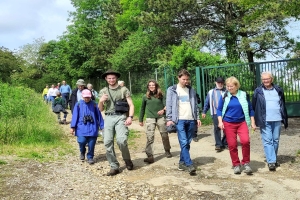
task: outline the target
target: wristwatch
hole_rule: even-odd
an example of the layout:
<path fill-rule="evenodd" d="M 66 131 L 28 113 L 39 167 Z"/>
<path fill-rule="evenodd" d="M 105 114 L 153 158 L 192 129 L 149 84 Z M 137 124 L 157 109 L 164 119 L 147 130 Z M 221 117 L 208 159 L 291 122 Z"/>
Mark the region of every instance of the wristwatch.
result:
<path fill-rule="evenodd" d="M 133 116 L 128 116 L 132 119 L 133 119 Z"/>

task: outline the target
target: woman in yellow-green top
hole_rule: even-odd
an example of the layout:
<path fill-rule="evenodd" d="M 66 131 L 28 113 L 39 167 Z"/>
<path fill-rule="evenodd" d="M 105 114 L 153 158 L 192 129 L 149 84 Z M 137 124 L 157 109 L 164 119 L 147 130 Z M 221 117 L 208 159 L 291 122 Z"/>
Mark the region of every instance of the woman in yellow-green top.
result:
<path fill-rule="evenodd" d="M 46 87 L 43 89 L 42 96 L 45 102 L 48 103 L 48 99 L 47 96 L 49 88 L 47 84 Z"/>
<path fill-rule="evenodd" d="M 169 137 L 166 129 L 165 112 L 165 99 L 160 88 L 158 84 L 155 80 L 150 80 L 147 84 L 147 93 L 143 96 L 139 119 L 140 126 L 144 126 L 143 119 L 146 112 L 146 128 L 147 142 L 145 150 L 147 157 L 143 161 L 150 164 L 154 162 L 153 151 L 153 147 L 155 131 L 156 125 L 161 135 L 166 157 L 169 158 L 173 156 L 170 152 L 171 146 L 170 147 Z"/>

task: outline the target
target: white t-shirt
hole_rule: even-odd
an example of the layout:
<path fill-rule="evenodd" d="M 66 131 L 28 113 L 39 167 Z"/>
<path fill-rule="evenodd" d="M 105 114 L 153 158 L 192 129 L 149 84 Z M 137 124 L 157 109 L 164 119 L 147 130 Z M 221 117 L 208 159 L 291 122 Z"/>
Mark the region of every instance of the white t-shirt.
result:
<path fill-rule="evenodd" d="M 182 88 L 178 83 L 176 91 L 178 95 L 179 101 L 179 120 L 194 120 L 192 113 L 192 111 L 189 96 L 189 89 L 186 87 Z"/>

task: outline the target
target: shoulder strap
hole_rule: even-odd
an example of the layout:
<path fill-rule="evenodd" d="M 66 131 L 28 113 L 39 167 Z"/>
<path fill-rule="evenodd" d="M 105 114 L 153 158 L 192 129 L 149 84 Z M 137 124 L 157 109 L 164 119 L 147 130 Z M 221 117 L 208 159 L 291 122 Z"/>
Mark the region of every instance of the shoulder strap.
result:
<path fill-rule="evenodd" d="M 115 104 L 115 102 L 112 97 L 108 86 L 108 92 L 110 97 L 114 104 Z"/>

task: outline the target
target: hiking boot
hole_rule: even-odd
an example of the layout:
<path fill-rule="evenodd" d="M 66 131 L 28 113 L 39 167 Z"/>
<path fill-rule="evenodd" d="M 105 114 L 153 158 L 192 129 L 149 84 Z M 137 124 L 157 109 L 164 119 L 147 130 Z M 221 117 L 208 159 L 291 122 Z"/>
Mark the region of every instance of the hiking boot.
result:
<path fill-rule="evenodd" d="M 236 165 L 238 166 L 234 166 L 233 171 L 234 169 L 234 174 L 241 174 L 241 172 L 240 165 Z"/>
<path fill-rule="evenodd" d="M 247 175 L 251 175 L 252 174 L 252 170 L 249 164 L 250 163 L 245 163 L 244 166 L 245 170 L 244 171 Z"/>
<path fill-rule="evenodd" d="M 187 166 L 183 163 L 179 163 L 178 170 L 181 171 L 187 170 Z"/>
<path fill-rule="evenodd" d="M 217 146 L 216 145 L 215 149 L 217 152 L 221 152 L 223 149 L 221 147 Z"/>
<path fill-rule="evenodd" d="M 193 138 L 194 143 L 195 142 L 198 142 L 199 140 L 199 138 L 197 136 Z"/>
<path fill-rule="evenodd" d="M 147 162 L 149 164 L 154 163 L 154 157 L 153 156 L 149 156 L 143 160 L 145 161 L 143 162 Z"/>
<path fill-rule="evenodd" d="M 196 174 L 196 170 L 194 166 L 192 165 L 187 167 L 188 169 L 189 174 L 191 175 L 195 175 Z"/>
<path fill-rule="evenodd" d="M 274 163 L 269 163 L 268 165 L 269 171 L 276 171 L 276 164 Z"/>
<path fill-rule="evenodd" d="M 126 159 L 125 161 L 124 159 L 126 166 L 126 167 L 128 170 L 132 170 L 133 168 L 133 164 L 131 160 L 130 159 Z"/>
<path fill-rule="evenodd" d="M 119 169 L 112 169 L 105 175 L 109 176 L 113 176 L 116 175 L 120 173 Z"/>
<path fill-rule="evenodd" d="M 164 152 L 166 153 L 165 154 L 167 158 L 171 158 L 172 156 L 172 155 L 169 150 Z"/>
<path fill-rule="evenodd" d="M 88 161 L 87 162 L 91 165 L 95 163 L 96 162 L 92 159 L 88 159 Z"/>
<path fill-rule="evenodd" d="M 80 153 L 80 160 L 85 160 L 85 154 L 84 153 Z"/>
<path fill-rule="evenodd" d="M 276 162 L 275 165 L 276 167 L 280 167 L 280 163 Z"/>

